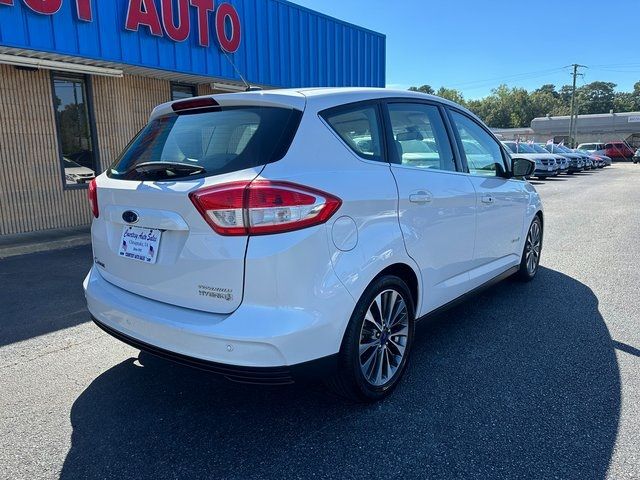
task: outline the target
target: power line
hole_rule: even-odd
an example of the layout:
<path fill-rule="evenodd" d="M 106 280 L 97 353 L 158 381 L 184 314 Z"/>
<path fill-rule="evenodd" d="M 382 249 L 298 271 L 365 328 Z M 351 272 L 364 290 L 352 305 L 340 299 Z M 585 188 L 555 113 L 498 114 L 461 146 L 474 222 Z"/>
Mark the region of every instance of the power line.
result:
<path fill-rule="evenodd" d="M 498 81 L 506 80 L 521 79 L 528 79 L 526 78 L 518 78 L 523 77 L 536 78 L 536 76 L 544 76 L 549 74 L 558 72 L 563 70 L 568 67 L 559 67 L 557 68 L 544 70 L 517 74 L 499 77 L 496 77 L 488 79 L 456 83 L 458 84 L 450 84 L 450 87 L 460 87 L 476 85 L 488 83 L 494 83 Z"/>
<path fill-rule="evenodd" d="M 612 68 L 619 67 L 640 67 L 640 63 L 620 63 L 618 64 L 602 64 L 592 65 L 591 68 L 596 68 L 603 67 L 607 68 L 608 67 L 614 67 Z"/>

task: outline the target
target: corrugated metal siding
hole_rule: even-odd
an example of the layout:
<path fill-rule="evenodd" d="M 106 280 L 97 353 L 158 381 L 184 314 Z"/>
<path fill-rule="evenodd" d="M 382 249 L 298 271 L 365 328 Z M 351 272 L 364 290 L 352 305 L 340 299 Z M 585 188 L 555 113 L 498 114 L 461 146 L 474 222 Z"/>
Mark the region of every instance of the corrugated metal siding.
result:
<path fill-rule="evenodd" d="M 5 65 L 0 66 L 0 234 L 9 234 L 53 228 L 71 227 L 88 223 L 90 214 L 87 206 L 85 190 L 62 190 L 62 169 L 58 155 L 55 122 L 49 72 L 43 71 L 30 72 L 20 71 Z"/>
<path fill-rule="evenodd" d="M 323 86 L 385 86 L 385 39 L 384 35 L 349 24 L 282 0 L 229 0 L 239 12 L 243 35 L 240 50 L 231 56 L 239 69 L 250 83 L 278 87 Z M 166 37 L 153 37 L 144 26 L 137 33 L 124 30 L 128 0 L 93 1 L 94 22 L 85 22 L 76 20 L 75 2 L 65 0 L 61 10 L 53 16 L 37 15 L 19 1 L 12 7 L 0 5 L 0 45 L 43 51 L 138 66 L 155 68 L 189 74 L 237 80 L 238 76 L 218 47 L 215 39 L 213 15 L 210 16 L 211 45 L 208 49 L 198 46 L 195 9 L 191 9 L 191 36 L 183 43 L 174 43 Z"/>
<path fill-rule="evenodd" d="M 94 98 L 95 122 L 97 133 L 101 167 L 100 171 L 104 171 L 116 158 L 137 132 L 145 125 L 152 110 L 158 104 L 169 101 L 171 97 L 170 83 L 162 80 L 126 75 L 123 79 L 104 77 L 92 77 Z"/>
<path fill-rule="evenodd" d="M 0 235 L 85 225 L 91 221 L 85 189 L 64 189 L 60 164 L 53 106 L 50 71 L 21 71 L 6 65 L 0 65 L 0 157 Z M 170 81 L 126 75 L 123 79 L 103 77 L 91 77 L 100 167 L 98 173 L 107 169 L 135 134 L 146 124 L 151 111 L 156 105 L 170 100 Z M 207 85 L 199 85 L 198 94 L 216 93 Z"/>

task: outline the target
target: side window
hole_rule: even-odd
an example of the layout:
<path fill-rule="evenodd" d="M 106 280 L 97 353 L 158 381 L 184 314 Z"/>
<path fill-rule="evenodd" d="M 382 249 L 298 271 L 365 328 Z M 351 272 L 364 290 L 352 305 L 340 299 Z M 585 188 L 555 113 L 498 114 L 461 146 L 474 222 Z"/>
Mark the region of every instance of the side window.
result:
<path fill-rule="evenodd" d="M 451 171 L 457 170 L 448 135 L 445 128 L 438 107 L 431 105 L 403 103 L 390 103 L 388 109 L 395 146 L 396 158 L 391 162 L 413 167 Z"/>
<path fill-rule="evenodd" d="M 330 110 L 321 114 L 330 126 L 351 149 L 359 156 L 368 160 L 383 161 L 382 155 L 380 125 L 378 111 L 377 107 L 369 105 L 365 106 L 360 105 L 336 110 Z"/>
<path fill-rule="evenodd" d="M 501 165 L 504 169 L 504 161 L 501 147 L 479 124 L 468 117 L 452 110 L 451 113 L 454 125 L 458 132 L 467 161 L 470 173 L 474 175 L 491 176 L 497 176 L 497 164 Z"/>

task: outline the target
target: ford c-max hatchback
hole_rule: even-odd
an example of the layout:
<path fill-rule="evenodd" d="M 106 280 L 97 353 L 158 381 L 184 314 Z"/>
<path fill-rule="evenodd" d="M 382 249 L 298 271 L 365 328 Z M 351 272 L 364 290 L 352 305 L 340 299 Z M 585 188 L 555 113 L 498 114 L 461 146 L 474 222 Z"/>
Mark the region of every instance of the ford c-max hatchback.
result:
<path fill-rule="evenodd" d="M 110 168 L 90 184 L 89 195 L 94 217 L 92 228 L 94 264 L 84 282 L 89 311 L 97 324 L 115 337 L 138 348 L 244 382 L 285 384 L 303 376 L 321 374 L 338 393 L 363 401 L 376 401 L 391 392 L 402 376 L 410 356 L 416 321 L 473 291 L 515 273 L 527 281 L 537 274 L 543 238 L 543 213 L 539 196 L 524 177 L 534 172 L 532 161 L 511 156 L 479 119 L 462 107 L 437 97 L 378 89 L 309 89 L 215 95 L 163 104 L 154 109 L 148 123 Z"/>

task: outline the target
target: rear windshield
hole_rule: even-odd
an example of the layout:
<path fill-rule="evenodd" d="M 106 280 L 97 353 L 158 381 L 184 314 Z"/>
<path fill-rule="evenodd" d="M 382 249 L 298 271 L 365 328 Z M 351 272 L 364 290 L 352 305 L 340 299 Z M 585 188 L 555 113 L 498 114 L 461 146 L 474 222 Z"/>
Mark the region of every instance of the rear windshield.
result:
<path fill-rule="evenodd" d="M 254 167 L 277 161 L 285 155 L 295 135 L 302 113 L 297 110 L 287 108 L 257 107 L 219 107 L 205 111 L 185 112 L 163 116 L 152 121 L 136 136 L 108 171 L 108 177 L 131 180 L 162 180 L 185 179 L 216 175 Z"/>

